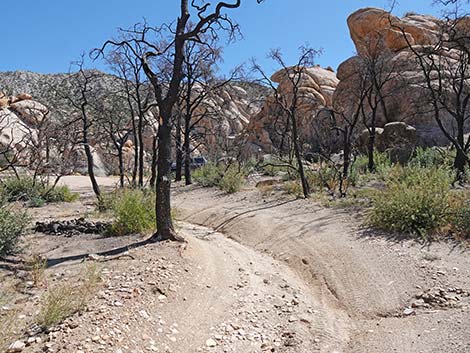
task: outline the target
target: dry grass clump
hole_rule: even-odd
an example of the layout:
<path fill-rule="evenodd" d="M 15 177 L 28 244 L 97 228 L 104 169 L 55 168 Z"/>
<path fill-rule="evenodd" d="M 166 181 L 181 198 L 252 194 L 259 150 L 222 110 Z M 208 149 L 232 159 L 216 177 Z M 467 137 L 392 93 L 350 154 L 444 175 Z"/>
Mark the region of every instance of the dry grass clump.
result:
<path fill-rule="evenodd" d="M 101 280 L 100 272 L 95 264 L 88 264 L 86 270 L 78 284 L 64 284 L 50 288 L 44 296 L 39 314 L 37 318 L 37 324 L 44 328 L 50 328 L 60 323 L 65 319 L 70 316 L 85 310 L 87 303 L 94 295 Z"/>

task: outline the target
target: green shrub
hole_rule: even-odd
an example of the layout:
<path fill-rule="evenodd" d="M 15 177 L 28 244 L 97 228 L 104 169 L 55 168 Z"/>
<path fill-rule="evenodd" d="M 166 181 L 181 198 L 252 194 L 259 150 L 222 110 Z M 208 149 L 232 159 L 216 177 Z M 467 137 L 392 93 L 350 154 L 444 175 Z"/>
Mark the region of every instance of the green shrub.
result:
<path fill-rule="evenodd" d="M 217 186 L 219 182 L 222 177 L 222 172 L 221 167 L 213 163 L 208 163 L 194 171 L 193 176 L 194 180 L 195 180 L 204 187 L 210 187 Z"/>
<path fill-rule="evenodd" d="M 470 193 L 459 193 L 461 194 L 451 196 L 450 208 L 450 212 L 449 223 L 452 233 L 465 238 L 470 238 Z"/>
<path fill-rule="evenodd" d="M 303 192 L 301 183 L 298 181 L 288 181 L 284 183 L 284 188 L 285 192 L 291 195 L 293 195 L 297 197 L 299 197 L 303 195 Z"/>
<path fill-rule="evenodd" d="M 240 191 L 245 182 L 246 175 L 243 169 L 239 170 L 235 166 L 229 168 L 223 175 L 218 184 L 219 188 L 224 191 L 228 193 L 234 193 Z"/>
<path fill-rule="evenodd" d="M 386 189 L 374 198 L 369 216 L 369 221 L 372 226 L 388 231 L 414 234 L 425 236 L 446 223 L 446 219 L 451 180 L 449 171 L 445 169 L 395 166 L 391 171 L 386 181 Z"/>
<path fill-rule="evenodd" d="M 390 170 L 393 166 L 393 164 L 388 153 L 375 151 L 374 152 L 375 173 L 370 173 L 368 169 L 368 155 L 360 155 L 356 157 L 351 166 L 349 174 L 349 180 L 351 185 L 356 186 L 360 186 L 372 180 L 385 180 Z"/>
<path fill-rule="evenodd" d="M 35 183 L 33 179 L 29 177 L 25 177 L 17 178 L 11 177 L 3 180 L 3 190 L 9 202 L 20 201 L 30 201 L 41 197 L 42 189 L 38 183 Z"/>
<path fill-rule="evenodd" d="M 412 166 L 426 168 L 435 167 L 452 166 L 453 159 L 450 154 L 448 150 L 442 150 L 435 148 L 429 148 L 417 147 L 414 152 L 412 157 L 409 162 L 409 165 Z"/>
<path fill-rule="evenodd" d="M 288 164 L 290 163 L 283 161 L 277 157 L 271 157 L 271 158 L 260 164 L 260 170 L 264 175 L 271 176 L 275 176 L 282 175 L 285 180 L 292 180 L 296 178 L 297 173 L 295 169 L 295 162 L 292 169 Z"/>
<path fill-rule="evenodd" d="M 10 254 L 14 253 L 17 249 L 20 238 L 23 234 L 29 222 L 29 218 L 25 212 L 14 211 L 3 205 L 0 209 L 0 258 Z"/>
<path fill-rule="evenodd" d="M 55 188 L 49 189 L 44 189 L 42 196 L 42 197 L 47 203 L 61 202 L 72 202 L 76 201 L 79 197 L 79 193 L 72 193 L 68 186 L 64 185 L 62 186 L 56 186 Z"/>
<path fill-rule="evenodd" d="M 228 193 L 233 193 L 239 191 L 244 184 L 247 173 L 248 173 L 246 167 L 235 163 L 229 166 L 222 164 L 217 165 L 212 163 L 209 163 L 196 170 L 193 174 L 194 179 L 204 187 L 218 187 L 222 190 Z"/>
<path fill-rule="evenodd" d="M 114 220 L 110 231 L 112 235 L 120 235 L 136 234 L 155 229 L 156 220 L 155 205 L 155 195 L 151 192 L 139 190 L 132 190 L 130 189 L 118 194 L 112 203 L 112 211 L 114 218 Z"/>
<path fill-rule="evenodd" d="M 72 202 L 76 200 L 79 195 L 71 192 L 68 186 L 57 186 L 54 188 L 49 188 L 39 181 L 34 181 L 32 177 L 11 178 L 4 179 L 1 192 L 8 201 L 11 202 L 19 201 L 28 202 L 31 207 L 42 207 L 45 203 L 60 202 Z"/>
<path fill-rule="evenodd" d="M 339 185 L 341 174 L 335 167 L 330 164 L 324 164 L 316 170 L 306 170 L 306 175 L 307 181 L 311 189 L 316 189 L 322 192 L 325 188 L 331 191 L 336 191 Z"/>

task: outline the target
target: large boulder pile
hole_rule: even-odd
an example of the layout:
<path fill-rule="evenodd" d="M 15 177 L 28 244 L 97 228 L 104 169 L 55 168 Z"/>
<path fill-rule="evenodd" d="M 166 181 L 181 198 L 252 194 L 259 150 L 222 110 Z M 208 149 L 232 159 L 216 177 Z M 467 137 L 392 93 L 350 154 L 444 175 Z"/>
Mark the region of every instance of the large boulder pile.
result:
<path fill-rule="evenodd" d="M 382 128 L 386 124 L 393 122 L 402 122 L 416 129 L 416 144 L 428 146 L 446 144 L 448 142 L 435 120 L 429 96 L 429 92 L 425 87 L 425 79 L 417 60 L 411 49 L 410 45 L 418 52 L 424 50 L 438 41 L 442 26 L 440 20 L 431 16 L 408 14 L 401 18 L 396 17 L 381 9 L 366 8 L 357 11 L 350 16 L 347 21 L 352 39 L 356 47 L 357 55 L 350 58 L 339 66 L 337 76 L 340 81 L 333 97 L 333 106 L 347 115 L 351 115 L 356 108 L 361 82 L 365 68 L 373 62 L 376 68 L 377 75 L 382 84 L 381 92 L 384 98 L 384 107 L 377 110 L 377 126 Z M 449 114 L 443 111 L 441 117 L 444 124 L 451 132 L 453 128 L 453 121 Z M 452 57 L 455 53 L 448 51 L 446 62 L 452 67 Z M 469 21 L 463 21 L 461 26 L 467 26 Z M 400 129 L 404 133 L 409 130 Z M 407 135 L 402 137 L 407 140 Z"/>
<path fill-rule="evenodd" d="M 315 136 L 318 123 L 316 121 L 318 114 L 323 108 L 332 106 L 334 92 L 338 83 L 338 79 L 332 69 L 325 69 L 319 66 L 313 66 L 315 67 L 303 68 L 298 86 L 298 101 L 297 114 L 300 137 L 301 141 L 311 141 Z M 251 118 L 248 126 L 249 138 L 248 136 L 249 146 L 253 151 L 258 150 L 269 153 L 280 147 L 281 143 L 282 134 L 280 130 L 283 124 L 286 120 L 285 114 L 277 102 L 276 98 L 272 95 L 266 99 L 260 112 Z M 270 79 L 278 84 L 279 97 L 290 107 L 293 95 L 293 86 L 292 81 L 288 78 L 298 74 L 293 72 L 294 68 L 289 68 L 276 72 Z"/>
<path fill-rule="evenodd" d="M 36 140 L 39 127 L 48 113 L 48 109 L 40 103 L 32 100 L 31 96 L 27 94 L 21 94 L 14 96 L 8 96 L 0 91 L 0 151 L 11 151 L 11 153 L 19 152 L 26 149 L 24 148 Z"/>

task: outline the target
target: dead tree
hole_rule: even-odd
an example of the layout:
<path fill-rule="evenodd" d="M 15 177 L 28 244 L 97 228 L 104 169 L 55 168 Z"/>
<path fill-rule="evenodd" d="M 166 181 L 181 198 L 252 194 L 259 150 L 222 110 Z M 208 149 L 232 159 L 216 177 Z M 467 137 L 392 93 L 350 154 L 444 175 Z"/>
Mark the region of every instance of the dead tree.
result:
<path fill-rule="evenodd" d="M 64 81 L 56 91 L 60 99 L 65 100 L 75 110 L 68 124 L 72 125 L 77 122 L 81 124 L 80 139 L 85 153 L 87 164 L 87 170 L 93 190 L 98 200 L 101 201 L 101 191 L 95 176 L 94 165 L 94 158 L 90 143 L 91 128 L 94 122 L 91 112 L 91 101 L 97 98 L 98 94 L 94 89 L 96 81 L 100 79 L 101 76 L 99 72 L 92 70 L 86 70 L 84 67 L 84 62 L 83 58 L 76 63 L 78 70 L 77 72 L 70 74 L 69 78 Z"/>
<path fill-rule="evenodd" d="M 331 130 L 338 132 L 341 138 L 341 144 L 343 151 L 343 155 L 342 170 L 339 187 L 339 192 L 341 197 L 346 197 L 350 170 L 352 163 L 352 157 L 354 146 L 358 136 L 357 129 L 361 120 L 361 113 L 367 97 L 368 89 L 366 82 L 366 77 L 362 76 L 358 76 L 359 84 L 355 93 L 353 105 L 350 111 L 338 110 L 331 109 L 327 112 L 331 119 Z"/>
<path fill-rule="evenodd" d="M 192 152 L 196 149 L 191 147 L 191 140 L 198 142 L 204 143 L 204 134 L 200 134 L 199 126 L 205 120 L 210 119 L 219 114 L 214 111 L 215 107 L 210 103 L 220 91 L 238 76 L 240 69 L 237 68 L 232 71 L 228 77 L 221 78 L 217 78 L 215 74 L 215 68 L 217 64 L 221 59 L 221 48 L 217 46 L 215 39 L 205 36 L 205 41 L 210 45 L 202 45 L 196 42 L 188 42 L 185 48 L 185 53 L 183 71 L 184 75 L 180 97 L 180 106 L 182 118 L 181 129 L 183 140 L 181 151 L 182 162 L 178 167 L 178 159 L 177 162 L 177 170 L 184 165 L 185 184 L 189 186 L 192 182 L 191 177 L 191 158 Z"/>
<path fill-rule="evenodd" d="M 440 30 L 437 40 L 433 44 L 420 47 L 413 45 L 408 36 L 405 29 L 392 22 L 392 26 L 401 32 L 416 63 L 424 82 L 423 84 L 428 96 L 428 103 L 432 108 L 433 117 L 440 130 L 456 151 L 453 166 L 456 171 L 456 180 L 462 180 L 465 173 L 466 165 L 470 166 L 470 136 L 466 137 L 465 133 L 469 130 L 470 110 L 470 31 L 467 25 L 467 15 L 460 12 L 460 1 L 440 1 L 445 5 L 453 5 L 453 11 L 449 7 L 445 16 L 441 21 Z"/>
<path fill-rule="evenodd" d="M 132 185 L 142 188 L 144 184 L 145 148 L 143 134 L 146 123 L 147 112 L 155 105 L 153 94 L 146 76 L 144 72 L 141 58 L 143 54 L 140 46 L 134 43 L 133 48 L 139 55 L 135 56 L 131 50 L 126 46 L 120 46 L 108 53 L 105 59 L 112 70 L 120 79 L 119 81 L 127 103 L 133 130 L 134 154 L 134 163 L 132 175 Z M 123 38 L 130 37 L 126 32 L 121 30 Z"/>
<path fill-rule="evenodd" d="M 173 226 L 171 214 L 171 176 L 172 122 L 174 109 L 177 104 L 183 78 L 184 54 L 185 47 L 188 42 L 201 41 L 201 35 L 206 33 L 212 36 L 217 36 L 217 31 L 227 29 L 232 37 L 238 28 L 223 11 L 240 7 L 242 0 L 236 0 L 232 2 L 218 2 L 214 7 L 209 3 L 198 5 L 196 1 L 180 0 L 180 12 L 175 25 L 164 25 L 158 28 L 150 27 L 145 24 L 141 26 L 137 26 L 132 29 L 133 39 L 118 41 L 107 41 L 99 52 L 103 52 L 108 46 L 127 47 L 141 60 L 144 71 L 153 87 L 160 115 L 158 134 L 158 148 L 156 194 L 156 208 L 157 230 L 152 239 L 157 240 L 179 240 Z M 155 63 L 158 59 L 169 60 L 171 68 L 170 78 L 168 82 L 162 81 L 160 75 L 155 69 Z M 140 56 L 138 51 L 134 50 L 134 43 L 146 48 Z M 197 20 L 194 25 L 189 26 L 192 13 L 194 12 Z M 159 44 L 149 38 L 152 34 L 157 36 Z M 168 40 L 162 42 L 161 38 L 165 36 Z"/>
<path fill-rule="evenodd" d="M 106 137 L 101 143 L 110 154 L 118 159 L 118 166 L 120 183 L 120 187 L 124 189 L 125 183 L 126 168 L 124 160 L 124 148 L 131 135 L 134 131 L 133 126 L 129 124 L 129 109 L 124 103 L 127 99 L 118 93 L 109 93 L 93 105 L 98 125 L 97 129 L 100 133 L 100 136 Z"/>
<path fill-rule="evenodd" d="M 387 101 L 394 93 L 387 87 L 390 80 L 397 80 L 397 76 L 394 69 L 388 60 L 390 56 L 388 51 L 384 46 L 381 50 L 377 50 L 378 46 L 374 41 L 370 46 L 367 55 L 361 57 L 360 62 L 355 73 L 361 86 L 361 101 L 360 112 L 362 117 L 362 121 L 368 132 L 367 154 L 368 158 L 368 170 L 372 173 L 376 170 L 374 155 L 376 141 L 377 129 L 379 122 L 390 122 L 389 113 L 387 107 Z"/>
<path fill-rule="evenodd" d="M 254 63 L 253 69 L 262 75 L 262 81 L 272 89 L 276 107 L 280 109 L 280 114 L 277 118 L 278 125 L 282 128 L 280 151 L 282 152 L 286 139 L 290 139 L 289 150 L 293 154 L 296 164 L 295 168 L 292 164 L 290 159 L 288 164 L 293 168 L 297 170 L 301 183 L 304 197 L 307 198 L 310 196 L 310 189 L 304 167 L 303 147 L 301 141 L 299 129 L 299 106 L 302 100 L 309 99 L 305 94 L 300 91 L 302 80 L 308 67 L 313 65 L 313 59 L 319 53 L 316 50 L 302 46 L 299 59 L 295 65 L 290 67 L 286 65 L 279 50 L 274 50 L 270 53 L 270 57 L 281 66 L 281 70 L 289 86 L 287 92 L 280 92 L 279 87 L 277 87 L 258 64 Z"/>

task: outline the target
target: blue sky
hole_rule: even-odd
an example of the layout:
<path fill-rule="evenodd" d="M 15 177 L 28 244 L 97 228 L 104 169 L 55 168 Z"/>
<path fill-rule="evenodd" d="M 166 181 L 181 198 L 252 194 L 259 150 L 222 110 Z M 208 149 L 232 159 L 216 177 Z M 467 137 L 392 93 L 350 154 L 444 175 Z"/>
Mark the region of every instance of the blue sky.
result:
<path fill-rule="evenodd" d="M 23 0 L 9 2 L 3 9 L 0 23 L 1 45 L 0 71 L 26 70 L 44 73 L 67 72 L 71 61 L 76 60 L 82 52 L 101 45 L 104 41 L 114 35 L 117 27 L 128 27 L 144 18 L 151 24 L 158 24 L 175 19 L 178 11 L 178 0 Z M 265 56 L 271 48 L 281 48 L 288 63 L 295 62 L 297 47 L 306 43 L 315 48 L 323 48 L 323 55 L 317 59 L 317 63 L 335 68 L 343 61 L 354 53 L 354 48 L 349 36 L 346 19 L 349 14 L 362 7 L 389 7 L 389 0 L 267 0 L 265 4 L 257 5 L 255 0 L 243 0 L 241 8 L 229 12 L 241 26 L 244 39 L 227 47 L 225 51 L 225 60 L 221 67 L 222 71 L 228 71 L 233 67 L 254 57 L 270 72 L 276 68 Z M 438 13 L 438 9 L 431 6 L 431 0 L 401 0 L 394 12 L 399 15 L 409 11 L 432 14 Z"/>

